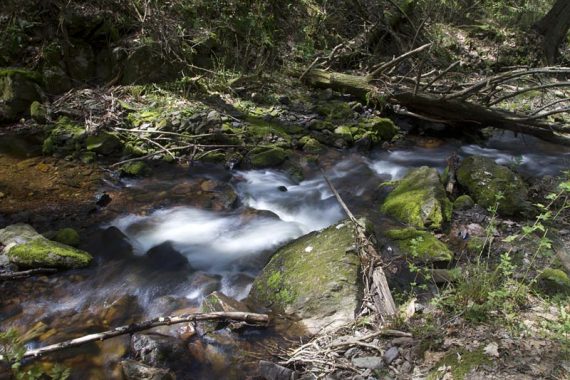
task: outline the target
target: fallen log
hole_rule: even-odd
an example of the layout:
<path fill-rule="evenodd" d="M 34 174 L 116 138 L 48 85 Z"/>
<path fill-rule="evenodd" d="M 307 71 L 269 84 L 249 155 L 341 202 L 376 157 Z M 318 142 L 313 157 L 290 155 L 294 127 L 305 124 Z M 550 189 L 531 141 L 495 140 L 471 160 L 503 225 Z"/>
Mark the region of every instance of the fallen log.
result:
<path fill-rule="evenodd" d="M 401 91 L 389 88 L 391 92 L 383 91 L 371 82 L 369 76 L 360 76 L 326 71 L 319 69 L 312 69 L 304 75 L 304 82 L 311 86 L 319 88 L 330 88 L 336 91 L 350 94 L 369 104 L 381 104 L 386 102 L 404 107 L 408 110 L 423 117 L 441 120 L 452 126 L 461 127 L 469 126 L 475 128 L 493 127 L 531 135 L 544 140 L 566 145 L 570 145 L 570 127 L 558 124 L 553 124 L 540 120 L 529 118 L 525 115 L 503 110 L 491 108 L 457 98 L 448 98 L 420 92 L 415 94 L 407 89 Z"/>
<path fill-rule="evenodd" d="M 269 316 L 265 314 L 260 314 L 240 312 L 213 312 L 211 313 L 197 313 L 175 316 L 160 317 L 138 323 L 122 326 L 102 332 L 87 335 L 70 340 L 34 349 L 27 350 L 22 357 L 22 359 L 27 359 L 40 357 L 46 354 L 65 349 L 82 345 L 91 342 L 104 340 L 125 334 L 129 334 L 149 329 L 160 326 L 200 321 L 209 321 L 213 320 L 220 321 L 236 321 L 265 326 L 269 323 Z"/>

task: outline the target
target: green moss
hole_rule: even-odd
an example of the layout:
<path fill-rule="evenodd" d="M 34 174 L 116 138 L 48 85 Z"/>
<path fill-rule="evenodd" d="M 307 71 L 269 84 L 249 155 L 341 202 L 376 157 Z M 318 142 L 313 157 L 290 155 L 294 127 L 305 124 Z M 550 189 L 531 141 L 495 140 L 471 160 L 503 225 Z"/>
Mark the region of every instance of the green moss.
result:
<path fill-rule="evenodd" d="M 286 160 L 288 156 L 287 152 L 283 149 L 278 147 L 255 147 L 249 154 L 249 162 L 253 168 L 260 168 L 273 167 L 277 166 L 281 164 Z"/>
<path fill-rule="evenodd" d="M 468 195 L 461 195 L 454 201 L 453 205 L 453 209 L 456 210 L 466 210 L 471 208 L 474 206 L 474 202 L 472 198 Z"/>
<path fill-rule="evenodd" d="M 499 205 L 498 210 L 501 215 L 514 215 L 529 210 L 530 206 L 527 200 L 528 188 L 520 177 L 509 169 L 499 165 L 489 158 L 476 156 L 465 158 L 461 164 L 457 172 L 457 178 L 459 183 L 466 188 L 470 194 L 480 206 L 487 208 L 494 207 L 497 202 L 497 196 L 502 193 L 502 198 L 498 201 Z"/>
<path fill-rule="evenodd" d="M 226 155 L 224 152 L 216 151 L 211 151 L 209 152 L 208 152 L 202 156 L 200 158 L 201 161 L 217 163 L 222 163 L 226 161 Z"/>
<path fill-rule="evenodd" d="M 35 101 L 41 99 L 41 90 L 37 83 L 34 79 L 35 73 L 20 69 L 2 69 L 0 72 L 0 122 L 7 121 L 15 121 L 24 116 L 28 115 L 30 111 L 30 105 Z"/>
<path fill-rule="evenodd" d="M 411 171 L 400 181 L 395 189 L 389 194 L 381 208 L 382 212 L 390 215 L 412 226 L 419 227 L 441 228 L 442 224 L 451 218 L 452 206 L 446 195 L 442 184 L 441 184 L 437 170 L 427 167 L 421 167 Z"/>
<path fill-rule="evenodd" d="M 9 76 L 19 75 L 40 85 L 43 85 L 43 80 L 41 75 L 37 72 L 19 68 L 2 68 L 0 71 L 0 78 L 4 77 Z"/>
<path fill-rule="evenodd" d="M 142 161 L 131 161 L 122 165 L 120 171 L 122 175 L 129 177 L 134 177 L 143 176 L 148 174 L 150 170 L 146 164 Z"/>
<path fill-rule="evenodd" d="M 375 134 L 379 138 L 384 141 L 390 141 L 396 136 L 399 131 L 398 127 L 394 123 L 391 119 L 378 117 L 375 117 L 366 121 L 366 129 Z"/>
<path fill-rule="evenodd" d="M 143 147 L 142 144 L 137 144 L 137 142 L 131 141 L 132 142 L 127 142 L 124 146 L 123 151 L 126 155 L 139 156 L 143 156 L 149 154 L 149 150 Z"/>
<path fill-rule="evenodd" d="M 351 142 L 353 141 L 353 137 L 352 132 L 350 126 L 343 125 L 336 128 L 335 127 L 334 133 L 347 141 Z"/>
<path fill-rule="evenodd" d="M 9 250 L 8 255 L 11 262 L 23 267 L 50 267 L 73 268 L 85 267 L 90 264 L 92 258 L 88 253 L 57 242 L 50 241 L 44 238 L 38 238 L 26 243 L 15 246 Z"/>
<path fill-rule="evenodd" d="M 79 245 L 80 241 L 80 237 L 78 233 L 75 229 L 71 228 L 63 228 L 58 231 L 53 239 L 54 241 L 71 246 L 75 246 Z"/>
<path fill-rule="evenodd" d="M 568 275 L 563 271 L 559 269 L 548 268 L 541 272 L 539 276 L 538 281 L 540 287 L 548 293 L 560 293 L 570 295 L 570 279 Z"/>
<path fill-rule="evenodd" d="M 47 111 L 43 104 L 38 101 L 34 101 L 30 106 L 30 115 L 32 119 L 39 123 L 43 123 L 46 121 L 47 115 Z"/>
<path fill-rule="evenodd" d="M 309 153 L 314 154 L 318 154 L 322 153 L 327 150 L 326 149 L 319 141 L 311 137 L 307 136 L 306 136 L 300 141 L 303 145 L 303 151 Z"/>
<path fill-rule="evenodd" d="M 440 241 L 430 232 L 417 230 L 414 228 L 405 228 L 401 229 L 393 229 L 386 232 L 386 236 L 391 239 L 395 240 L 404 255 L 417 259 L 423 262 L 450 261 L 453 259 L 453 253 L 445 244 Z"/>
<path fill-rule="evenodd" d="M 254 282 L 250 296 L 253 301 L 281 311 L 295 312 L 301 316 L 311 317 L 318 313 L 329 315 L 340 309 L 347 307 L 353 311 L 358 302 L 354 295 L 358 293 L 359 275 L 359 260 L 357 255 L 348 248 L 355 244 L 354 232 L 352 227 L 343 223 L 338 226 L 332 226 L 324 230 L 306 235 L 292 242 L 278 250 Z"/>
<path fill-rule="evenodd" d="M 48 137 L 43 144 L 43 153 L 46 154 L 60 153 L 64 154 L 68 154 L 79 151 L 82 148 L 85 137 L 85 129 L 68 118 L 64 116 L 59 118 L 55 126 L 51 131 Z"/>
<path fill-rule="evenodd" d="M 485 244 L 485 239 L 480 237 L 471 237 L 467 242 L 466 248 L 469 253 L 474 254 L 478 254 L 482 252 L 484 248 Z"/>
<path fill-rule="evenodd" d="M 107 155 L 120 150 L 122 145 L 120 140 L 114 133 L 103 132 L 98 135 L 92 135 L 87 137 L 85 144 L 88 151 L 93 151 L 100 154 Z"/>
<path fill-rule="evenodd" d="M 350 119 L 354 118 L 354 113 L 351 107 L 348 103 L 340 101 L 328 101 L 317 104 L 315 111 L 329 120 L 343 120 Z"/>
<path fill-rule="evenodd" d="M 491 361 L 484 353 L 481 348 L 471 352 L 461 348 L 460 350 L 448 352 L 443 359 L 442 359 L 433 367 L 435 368 L 428 376 L 428 380 L 432 380 L 439 379 L 441 375 L 437 370 L 439 368 L 443 366 L 449 367 L 454 380 L 464 380 L 471 370 L 484 365 L 490 365 Z"/>

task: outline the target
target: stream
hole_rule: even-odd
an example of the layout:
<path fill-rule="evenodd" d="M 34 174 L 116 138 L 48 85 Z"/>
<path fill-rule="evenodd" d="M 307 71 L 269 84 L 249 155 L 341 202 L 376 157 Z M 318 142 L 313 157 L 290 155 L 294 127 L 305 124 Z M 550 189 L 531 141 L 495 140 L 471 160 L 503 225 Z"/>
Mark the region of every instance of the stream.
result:
<path fill-rule="evenodd" d="M 222 167 L 199 165 L 193 168 L 162 173 L 158 176 L 139 180 L 124 180 L 100 189 L 127 200 L 114 208 L 115 216 L 86 234 L 81 247 L 94 254 L 97 262 L 93 267 L 19 283 L 18 294 L 11 294 L 0 310 L 0 328 L 17 327 L 30 340 L 29 347 L 52 343 L 126 323 L 164 315 L 196 311 L 205 295 L 216 289 L 240 301 L 246 298 L 254 278 L 277 248 L 302 235 L 328 226 L 343 218 L 343 213 L 317 168 L 307 168 L 305 180 L 298 182 L 284 172 L 273 170 L 228 171 Z M 332 152 L 321 160 L 321 165 L 354 213 L 371 218 L 381 234 L 383 222 L 392 223 L 376 208 L 379 183 L 400 178 L 411 168 L 426 165 L 442 171 L 450 154 L 455 151 L 461 156 L 482 155 L 514 168 L 526 178 L 557 174 L 570 167 L 570 150 L 529 137 L 501 131 L 482 144 L 467 144 L 458 140 L 431 140 L 420 137 L 410 139 L 396 149 L 389 151 L 376 150 L 365 156 L 355 152 Z M 269 331 L 252 330 L 238 337 L 203 342 L 193 341 L 191 351 L 216 351 L 191 364 L 192 379 L 243 378 L 254 361 L 235 353 L 250 351 L 262 352 L 273 344 L 285 346 L 288 339 L 295 340 L 300 332 L 290 331 L 284 323 Z M 72 379 L 102 379 L 118 377 L 117 364 L 128 350 L 128 339 L 116 338 L 109 341 L 78 348 L 75 355 L 63 362 L 73 367 Z M 179 188 L 195 189 L 195 183 L 208 191 L 210 187 L 228 186 L 238 197 L 229 207 L 200 207 L 190 200 L 201 195 L 186 192 L 173 203 L 138 207 L 160 196 L 167 199 Z M 187 333 L 179 325 L 158 330 L 181 335 Z M 0 144 L 0 153 L 8 154 L 6 144 Z M 62 355 L 54 355 L 55 360 L 64 360 Z"/>

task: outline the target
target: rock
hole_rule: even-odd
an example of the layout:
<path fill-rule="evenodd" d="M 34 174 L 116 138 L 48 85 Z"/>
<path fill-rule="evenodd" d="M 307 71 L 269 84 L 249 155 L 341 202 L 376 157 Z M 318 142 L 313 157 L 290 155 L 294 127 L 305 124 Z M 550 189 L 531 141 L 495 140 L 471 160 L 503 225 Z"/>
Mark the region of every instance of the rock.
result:
<path fill-rule="evenodd" d="M 133 256 L 133 249 L 126 235 L 116 227 L 112 226 L 104 230 L 99 230 L 95 232 L 93 237 L 87 239 L 89 242 L 90 250 L 95 256 L 99 256 L 111 260 L 117 260 L 129 258 Z"/>
<path fill-rule="evenodd" d="M 42 124 L 46 122 L 47 118 L 47 112 L 46 108 L 43 104 L 38 101 L 34 101 L 30 106 L 30 115 L 32 119 L 38 123 Z"/>
<path fill-rule="evenodd" d="M 370 132 L 380 141 L 390 141 L 396 136 L 399 131 L 398 127 L 394 123 L 391 119 L 379 117 L 373 117 L 364 121 L 364 129 Z"/>
<path fill-rule="evenodd" d="M 60 117 L 57 121 L 54 128 L 51 131 L 49 135 L 44 141 L 42 150 L 44 154 L 48 154 L 59 153 L 63 155 L 67 155 L 79 151 L 83 146 L 86 134 L 84 127 L 74 122 L 67 117 Z"/>
<path fill-rule="evenodd" d="M 452 204 L 447 197 L 438 173 L 436 169 L 424 166 L 419 168 L 411 170 L 397 185 L 395 189 L 388 195 L 381 208 L 382 212 L 390 215 L 412 226 L 421 228 L 428 227 L 433 229 L 437 229 L 441 228 L 443 223 L 451 219 Z"/>
<path fill-rule="evenodd" d="M 58 242 L 64 244 L 75 247 L 79 245 L 80 237 L 78 233 L 75 229 L 71 228 L 65 228 L 58 230 L 53 239 L 53 240 Z"/>
<path fill-rule="evenodd" d="M 161 55 L 159 46 L 151 44 L 147 44 L 139 47 L 133 53 L 129 55 L 125 63 L 121 80 L 121 84 L 138 84 L 145 83 L 162 82 L 175 79 L 178 75 L 180 71 L 180 66 L 173 62 L 165 61 Z"/>
<path fill-rule="evenodd" d="M 570 295 L 570 279 L 568 275 L 563 271 L 559 269 L 548 268 L 541 272 L 538 278 L 538 283 L 541 288 L 548 293 L 560 293 Z"/>
<path fill-rule="evenodd" d="M 87 82 L 95 78 L 95 56 L 92 47 L 87 43 L 81 40 L 75 39 L 69 44 L 69 54 L 66 54 L 65 59 L 69 76 L 76 81 L 83 82 Z"/>
<path fill-rule="evenodd" d="M 353 319 L 355 310 L 359 307 L 360 297 L 359 291 L 360 281 L 359 268 L 360 262 L 356 253 L 346 249 L 355 245 L 355 232 L 348 221 L 319 231 L 308 234 L 279 249 L 255 280 L 250 291 L 249 300 L 256 304 L 299 316 L 304 327 L 311 333 L 334 328 Z M 312 247 L 309 253 L 306 247 Z"/>
<path fill-rule="evenodd" d="M 171 336 L 151 332 L 147 333 L 137 333 L 132 336 L 131 341 L 131 350 L 135 357 L 139 359 L 145 364 L 153 367 L 168 368 L 176 364 L 185 363 L 189 363 L 190 359 L 189 354 L 183 341 L 182 340 Z"/>
<path fill-rule="evenodd" d="M 348 142 L 352 142 L 353 138 L 351 130 L 349 126 L 340 126 L 336 128 L 335 127 L 334 133 L 339 136 L 343 139 Z"/>
<path fill-rule="evenodd" d="M 314 154 L 318 154 L 322 153 L 327 150 L 326 149 L 319 141 L 311 137 L 307 136 L 301 138 L 300 143 L 302 146 L 304 152 Z"/>
<path fill-rule="evenodd" d="M 92 151 L 104 155 L 109 155 L 122 149 L 122 145 L 120 140 L 114 133 L 103 132 L 98 135 L 94 135 L 88 136 L 85 143 L 88 151 Z"/>
<path fill-rule="evenodd" d="M 244 304 L 225 295 L 219 291 L 215 291 L 208 295 L 202 302 L 200 309 L 202 313 L 219 312 L 250 312 L 249 308 Z M 202 326 L 205 332 L 211 332 L 222 326 L 224 324 L 213 321 L 211 322 L 203 322 Z M 239 323 L 234 326 L 240 327 Z"/>
<path fill-rule="evenodd" d="M 84 267 L 89 265 L 92 260 L 91 254 L 60 243 L 49 240 L 36 232 L 31 226 L 24 224 L 15 224 L 0 230 L 0 243 L 5 246 L 2 253 L 6 255 L 11 263 L 23 268 L 62 268 L 67 269 Z"/>
<path fill-rule="evenodd" d="M 384 363 L 381 357 L 375 356 L 367 356 L 365 357 L 360 357 L 352 358 L 352 363 L 355 367 L 360 368 L 364 368 L 373 370 L 382 368 L 384 365 Z"/>
<path fill-rule="evenodd" d="M 487 209 L 495 206 L 498 200 L 499 202 L 498 212 L 503 215 L 510 216 L 519 214 L 531 209 L 530 204 L 527 199 L 528 189 L 526 185 L 520 177 L 508 168 L 497 164 L 491 159 L 474 155 L 463 160 L 457 171 L 457 179 L 460 185 L 466 188 L 470 194 L 480 206 Z M 499 201 L 497 196 L 500 192 L 504 196 Z"/>
<path fill-rule="evenodd" d="M 216 126 L 222 124 L 222 118 L 219 112 L 215 110 L 211 110 L 207 115 L 206 120 L 207 124 Z"/>
<path fill-rule="evenodd" d="M 175 375 L 167 369 L 157 368 L 152 367 L 131 359 L 127 359 L 120 362 L 126 380 L 175 380 Z"/>
<path fill-rule="evenodd" d="M 56 66 L 52 66 L 48 67 L 44 67 L 42 70 L 42 75 L 44 79 L 46 86 L 46 91 L 50 94 L 55 95 L 63 93 L 71 89 L 72 85 L 71 79 L 66 73 L 62 67 Z"/>
<path fill-rule="evenodd" d="M 261 377 L 267 380 L 291 380 L 295 378 L 295 371 L 285 367 L 281 366 L 269 361 L 261 360 L 259 363 L 259 369 L 258 371 Z"/>
<path fill-rule="evenodd" d="M 41 100 L 42 91 L 39 85 L 41 82 L 41 77 L 37 73 L 21 69 L 0 69 L 0 122 L 11 122 L 16 121 L 21 117 L 29 115 L 30 109 L 30 105 L 35 101 Z"/>
<path fill-rule="evenodd" d="M 284 149 L 277 147 L 255 147 L 249 154 L 249 161 L 252 168 L 260 168 L 275 167 L 283 163 L 287 158 L 288 154 Z"/>
<path fill-rule="evenodd" d="M 453 209 L 458 211 L 467 210 L 473 207 L 475 203 L 474 202 L 472 198 L 468 195 L 460 195 L 453 203 Z"/>
<path fill-rule="evenodd" d="M 142 310 L 138 302 L 137 296 L 133 295 L 123 295 L 114 301 L 104 309 L 104 312 L 102 316 L 104 322 L 109 326 L 117 326 L 133 322 L 135 317 L 139 316 Z"/>
<path fill-rule="evenodd" d="M 188 270 L 190 265 L 187 257 L 182 254 L 175 249 L 174 249 L 172 241 L 166 241 L 152 248 L 146 252 L 145 256 L 150 265 L 154 270 L 161 271 L 167 271 Z"/>
<path fill-rule="evenodd" d="M 144 162 L 140 161 L 134 161 L 123 164 L 120 169 L 121 175 L 128 177 L 135 177 L 144 176 L 149 174 L 150 170 Z"/>
<path fill-rule="evenodd" d="M 398 347 L 392 347 L 385 351 L 385 352 L 382 358 L 387 365 L 389 365 L 395 360 L 398 358 L 400 353 Z"/>
<path fill-rule="evenodd" d="M 191 289 L 199 290 L 200 294 L 208 295 L 213 292 L 220 289 L 221 285 L 221 276 L 217 275 L 212 275 L 202 272 L 198 272 L 193 275 L 192 280 L 190 286 Z"/>
<path fill-rule="evenodd" d="M 440 241 L 430 232 L 417 230 L 410 227 L 401 229 L 391 229 L 386 232 L 386 236 L 396 242 L 402 254 L 414 259 L 425 262 L 451 261 L 453 258 L 453 253 L 445 244 Z"/>

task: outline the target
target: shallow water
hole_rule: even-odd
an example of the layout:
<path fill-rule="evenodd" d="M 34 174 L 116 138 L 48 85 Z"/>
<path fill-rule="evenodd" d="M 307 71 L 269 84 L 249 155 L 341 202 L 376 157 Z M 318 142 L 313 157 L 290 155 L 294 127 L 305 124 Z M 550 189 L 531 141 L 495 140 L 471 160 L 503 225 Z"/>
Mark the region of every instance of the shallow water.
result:
<path fill-rule="evenodd" d="M 113 241 L 101 241 L 100 234 L 88 239 L 85 247 L 101 253 L 96 266 L 73 275 L 55 276 L 40 285 L 33 295 L 21 296 L 22 312 L 1 322 L 3 328 L 14 326 L 27 331 L 40 319 L 56 331 L 51 335 L 45 332 L 34 337 L 29 345 L 37 345 L 109 327 L 108 310 L 119 302 L 128 302 L 111 321 L 114 325 L 164 314 L 164 296 L 172 297 L 177 305 L 171 310 L 195 310 L 207 291 L 212 290 L 199 279 L 219 280 L 218 289 L 237 300 L 246 298 L 254 277 L 267 261 L 276 248 L 306 233 L 326 227 L 343 218 L 343 213 L 317 168 L 308 171 L 307 179 L 299 183 L 285 173 L 274 170 L 229 171 L 219 168 L 197 166 L 187 171 L 185 176 L 173 175 L 166 180 L 157 178 L 124 181 L 118 191 L 148 199 L 173 196 L 175 187 L 197 178 L 213 178 L 231 185 L 238 195 L 237 207 L 219 210 L 192 207 L 182 201 L 173 206 L 136 209 L 137 204 L 130 204 L 111 222 L 101 227 L 114 226 L 124 233 L 133 249 L 133 255 L 124 253 L 127 249 Z M 380 182 L 401 178 L 410 168 L 427 165 L 442 171 L 450 154 L 456 152 L 463 157 L 474 154 L 487 156 L 502 164 L 508 164 L 526 176 L 555 175 L 569 168 L 570 150 L 542 142 L 530 137 L 516 137 L 510 133 L 500 133 L 483 144 L 465 144 L 455 140 L 445 141 L 428 148 L 418 144 L 402 146 L 390 151 L 375 151 L 366 157 L 356 153 L 345 153 L 324 166 L 326 173 L 354 212 L 370 216 L 376 221 L 383 217 L 372 207 Z M 149 262 L 145 256 L 148 251 L 167 242 L 188 260 L 189 266 L 164 269 Z M 99 376 L 113 378 L 114 364 L 120 355 L 103 365 L 90 363 L 85 368 L 102 367 Z M 185 194 L 190 200 L 195 194 Z"/>

